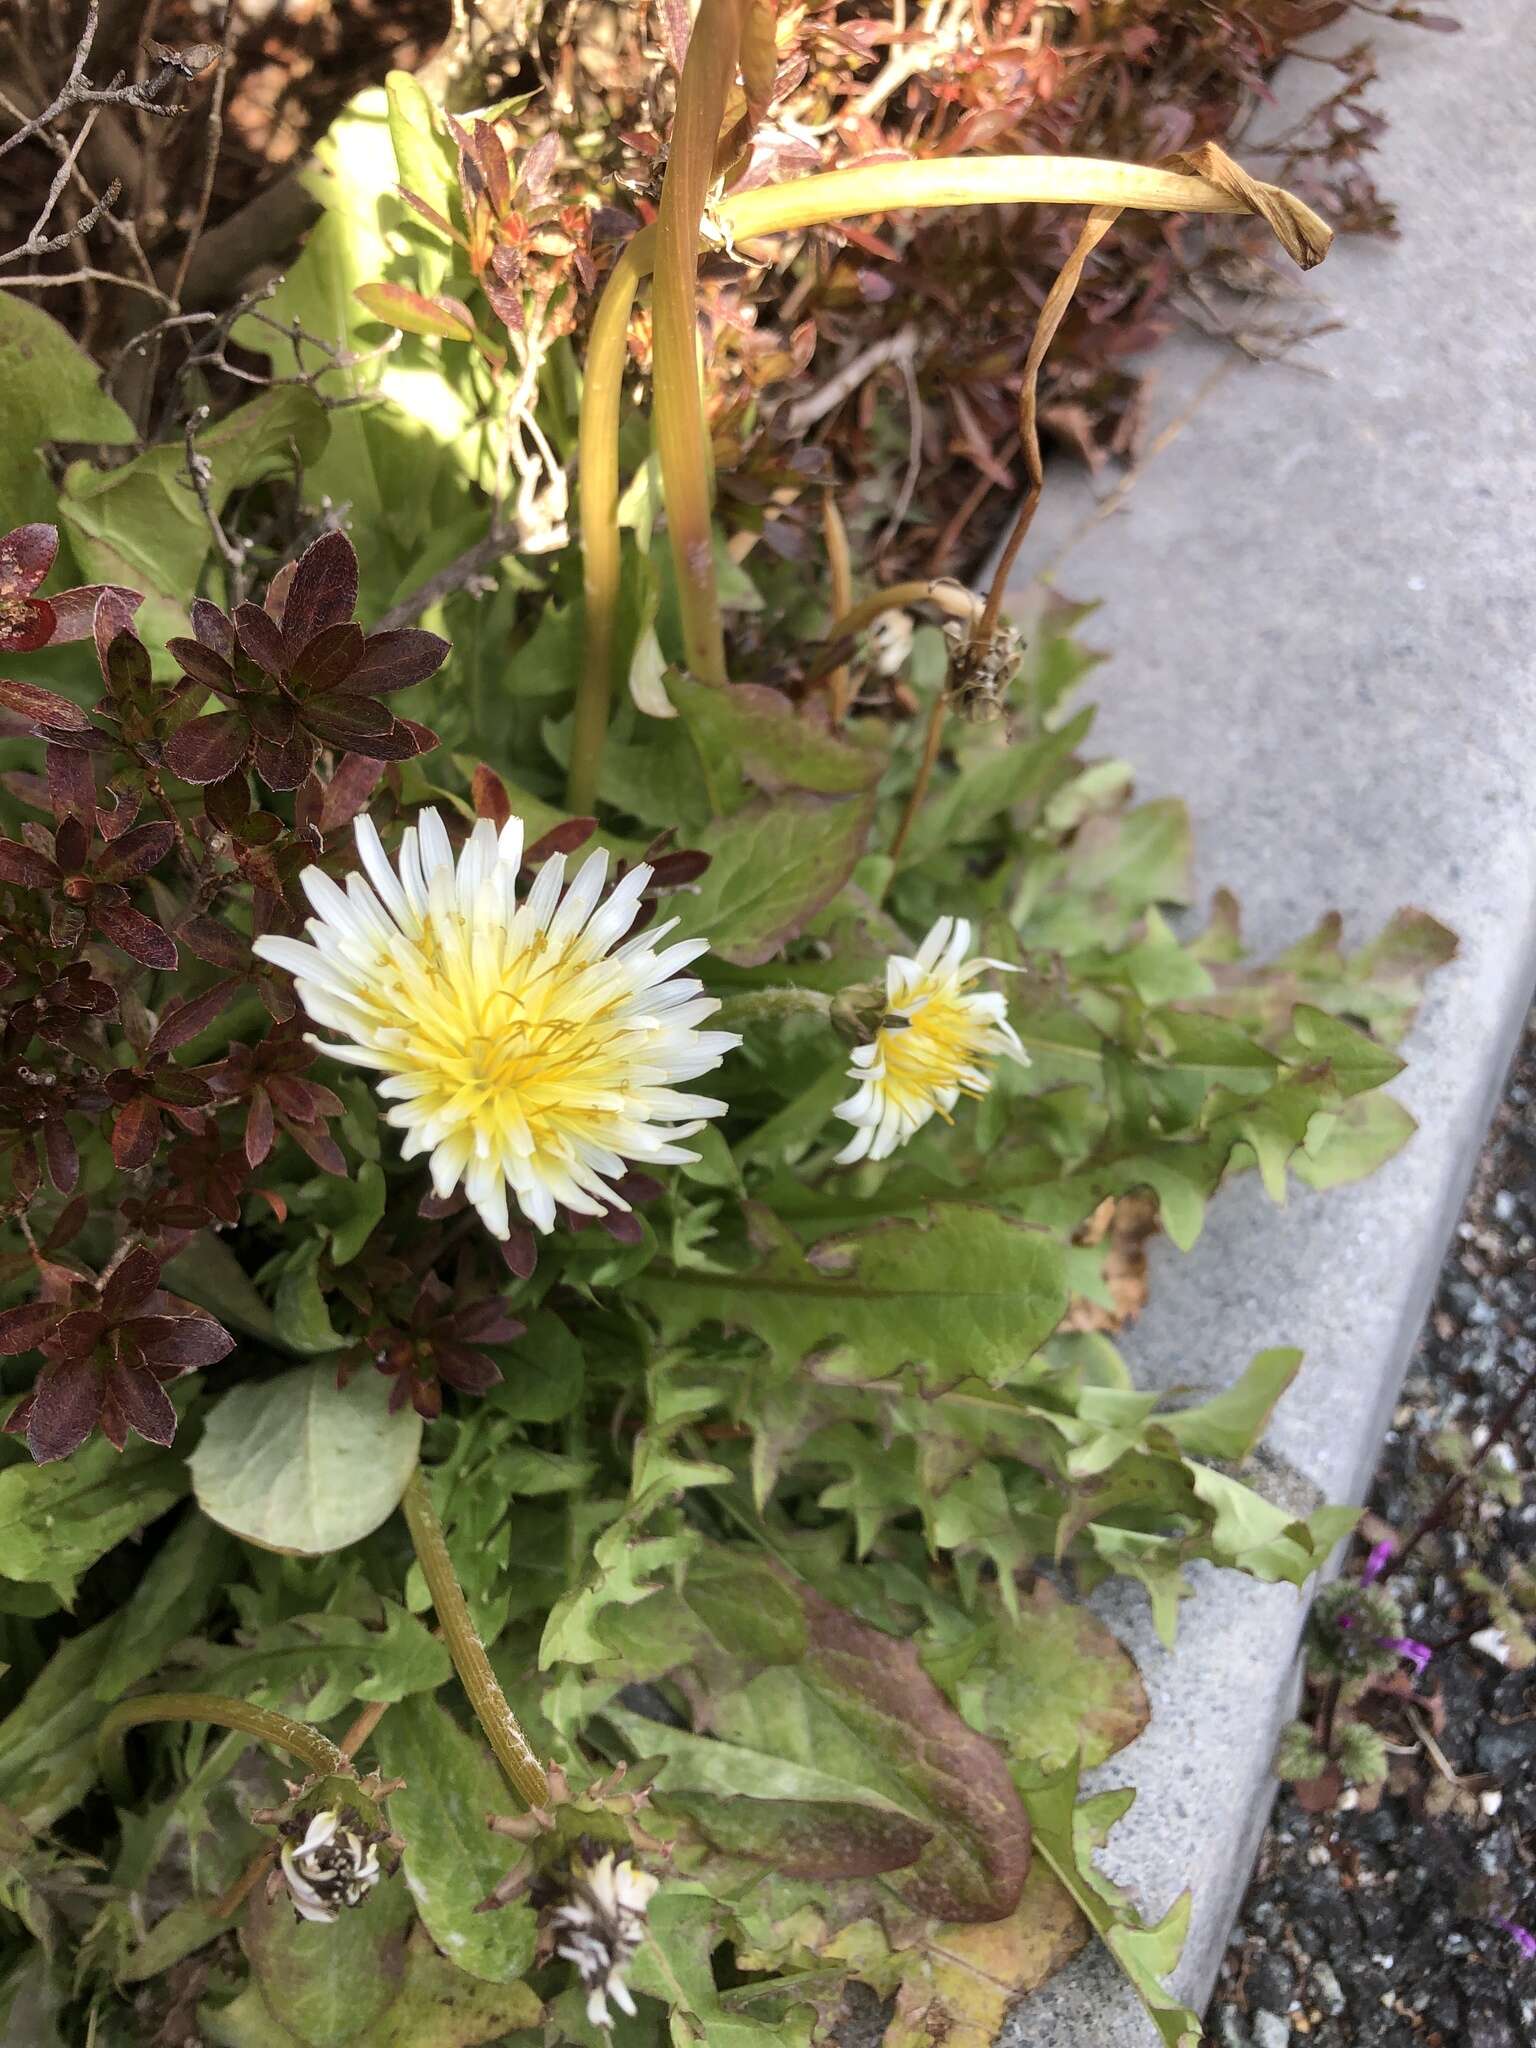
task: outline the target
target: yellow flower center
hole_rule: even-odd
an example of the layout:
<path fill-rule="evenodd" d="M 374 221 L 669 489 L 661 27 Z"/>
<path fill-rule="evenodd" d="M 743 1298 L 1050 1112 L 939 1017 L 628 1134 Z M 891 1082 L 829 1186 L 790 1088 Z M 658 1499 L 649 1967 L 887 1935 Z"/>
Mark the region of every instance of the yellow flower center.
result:
<path fill-rule="evenodd" d="M 954 1088 L 978 1100 L 985 1091 L 962 1077 L 983 1050 L 987 1030 L 957 990 L 937 989 L 931 981 L 881 1024 L 876 1040 L 884 1069 L 884 1088 L 903 1107 L 928 1104 L 941 1089 Z M 949 1117 L 941 1105 L 935 1104 L 942 1116 Z"/>

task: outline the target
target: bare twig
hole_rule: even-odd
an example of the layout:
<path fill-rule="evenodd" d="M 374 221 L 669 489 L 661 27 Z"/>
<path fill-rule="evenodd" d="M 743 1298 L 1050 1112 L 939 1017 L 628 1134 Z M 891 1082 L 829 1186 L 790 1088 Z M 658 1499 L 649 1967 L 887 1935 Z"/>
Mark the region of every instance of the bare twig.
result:
<path fill-rule="evenodd" d="M 505 555 L 515 551 L 516 541 L 513 535 L 504 530 L 492 532 L 405 596 L 376 622 L 374 631 L 392 631 L 409 624 L 441 599 L 471 585 Z"/>
<path fill-rule="evenodd" d="M 789 436 L 798 439 L 851 395 L 868 377 L 887 365 L 894 363 L 910 365 L 918 346 L 918 333 L 910 325 L 887 337 L 883 337 L 861 351 L 813 392 L 790 407 L 784 418 Z"/>
<path fill-rule="evenodd" d="M 236 0 L 225 0 L 220 32 L 217 66 L 207 117 L 203 172 L 194 216 L 176 271 L 170 294 L 180 306 L 191 264 L 206 225 L 223 135 L 223 109 L 228 77 L 230 55 L 237 11 Z"/>
<path fill-rule="evenodd" d="M 196 449 L 196 432 L 210 417 L 210 408 L 205 405 L 196 409 L 187 419 L 184 430 L 186 473 L 197 498 L 215 545 L 230 571 L 232 601 L 238 603 L 245 597 L 247 543 L 226 534 L 212 500 L 212 464 Z"/>
<path fill-rule="evenodd" d="M 99 0 L 90 0 L 85 24 L 75 50 L 70 72 L 55 98 L 41 112 L 24 122 L 20 129 L 0 143 L 0 157 L 48 127 L 62 114 L 78 104 L 123 106 L 166 119 L 181 111 L 178 105 L 166 102 L 164 95 L 177 81 L 183 82 L 192 75 L 184 61 L 171 52 L 162 57 L 152 75 L 142 83 L 124 83 L 120 72 L 104 87 L 95 86 L 86 75 L 86 67 L 99 23 Z"/>
<path fill-rule="evenodd" d="M 86 265 L 67 273 L 33 273 L 0 279 L 0 284 L 8 289 L 23 288 L 55 288 L 87 282 L 110 284 L 148 296 L 167 308 L 174 310 L 174 303 L 159 286 Z"/>

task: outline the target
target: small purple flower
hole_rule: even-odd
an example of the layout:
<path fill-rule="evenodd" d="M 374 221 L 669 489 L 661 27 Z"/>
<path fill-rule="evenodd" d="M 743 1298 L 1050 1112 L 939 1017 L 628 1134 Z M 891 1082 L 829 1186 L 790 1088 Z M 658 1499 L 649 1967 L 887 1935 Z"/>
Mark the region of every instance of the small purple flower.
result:
<path fill-rule="evenodd" d="M 1515 1942 L 1524 1957 L 1528 1960 L 1536 1960 L 1536 1937 L 1524 1926 L 1503 1915 L 1494 1914 L 1493 1918 L 1495 1923 Z"/>
<path fill-rule="evenodd" d="M 1403 1637 L 1384 1637 L 1379 1639 L 1384 1647 L 1393 1650 L 1403 1659 L 1413 1665 L 1416 1678 L 1421 1678 L 1434 1653 L 1429 1646 L 1415 1639 Z"/>
<path fill-rule="evenodd" d="M 1376 1543 L 1371 1549 L 1362 1573 L 1362 1584 L 1370 1585 L 1380 1578 L 1396 1551 L 1395 1539 L 1387 1538 Z"/>

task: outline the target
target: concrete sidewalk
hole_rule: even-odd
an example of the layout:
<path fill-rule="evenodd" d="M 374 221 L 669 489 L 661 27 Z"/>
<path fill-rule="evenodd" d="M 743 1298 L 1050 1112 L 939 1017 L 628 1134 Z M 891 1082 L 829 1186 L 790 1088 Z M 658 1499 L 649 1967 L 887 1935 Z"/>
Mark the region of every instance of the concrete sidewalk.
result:
<path fill-rule="evenodd" d="M 1149 1308 L 1126 1346 L 1144 1383 L 1222 1385 L 1263 1345 L 1303 1344 L 1307 1361 L 1268 1438 L 1283 1483 L 1337 1500 L 1362 1498 L 1536 975 L 1536 31 L 1514 0 L 1460 0 L 1456 38 L 1355 17 L 1333 33 L 1332 48 L 1374 32 L 1390 129 L 1371 168 L 1400 213 L 1401 241 L 1340 242 L 1310 288 L 1345 324 L 1304 352 L 1327 378 L 1282 365 L 1242 368 L 1225 380 L 1137 484 L 1124 510 L 1090 527 L 1056 577 L 1071 595 L 1104 599 L 1090 636 L 1111 650 L 1095 746 L 1133 761 L 1141 795 L 1183 795 L 1194 811 L 1200 887 L 1236 890 L 1250 945 L 1268 951 L 1296 939 L 1333 906 L 1358 944 L 1402 904 L 1419 904 L 1460 933 L 1461 957 L 1437 976 L 1397 1090 L 1422 1124 L 1408 1149 L 1369 1183 L 1271 1209 L 1251 1176 L 1225 1193 L 1191 1256 L 1158 1247 Z M 1140 1788 L 1105 1862 L 1154 1916 L 1192 1885 L 1195 1920 L 1175 1988 L 1198 2008 L 1207 1997 L 1267 1812 L 1274 1737 L 1288 1710 L 1301 1605 L 1293 1592 L 1205 1575 L 1171 1656 L 1158 1649 L 1140 1600 L 1121 1588 L 1097 1604 L 1138 1656 L 1153 1698 L 1153 1726 L 1100 1779 Z M 1006 2048 L 1155 2048 L 1159 2036 L 1102 1951 L 1090 1950 L 1009 2020 Z M 1090 520 L 1094 497 L 1080 473 L 1056 474 L 1025 553 L 1028 574 Z M 1218 357 L 1192 340 L 1160 353 L 1152 429 L 1184 412 Z M 1260 135 L 1317 98 L 1323 73 L 1296 65 Z"/>

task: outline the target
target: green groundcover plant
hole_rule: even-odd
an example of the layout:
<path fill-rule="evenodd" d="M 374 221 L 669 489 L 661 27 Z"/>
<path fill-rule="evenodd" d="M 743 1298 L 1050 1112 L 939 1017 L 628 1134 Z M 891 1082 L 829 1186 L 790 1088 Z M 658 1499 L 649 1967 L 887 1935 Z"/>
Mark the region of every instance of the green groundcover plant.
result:
<path fill-rule="evenodd" d="M 1446 932 L 1414 911 L 1350 955 L 1332 918 L 1274 962 L 1249 960 L 1230 898 L 1193 928 L 1183 807 L 1133 801 L 1126 764 L 1088 758 L 1081 613 L 1053 599 L 1011 623 L 990 595 L 932 583 L 861 592 L 830 501 L 824 568 L 775 553 L 770 518 L 717 527 L 702 423 L 694 289 L 701 242 L 751 266 L 781 230 L 909 205 L 1084 200 L 1088 226 L 1038 320 L 1020 428 L 1037 490 L 1032 380 L 1078 276 L 1121 206 L 1259 213 L 1304 263 L 1327 244 L 1322 223 L 1215 152 L 1160 170 L 1034 157 L 875 165 L 780 185 L 738 185 L 745 146 L 773 92 L 771 8 L 706 0 L 689 50 L 657 221 L 618 246 L 555 142 L 520 151 L 516 107 L 451 121 L 405 76 L 348 110 L 314 179 L 325 212 L 292 271 L 198 345 L 174 431 L 147 447 L 63 329 L 23 300 L 0 300 L 3 736 L 0 1342 L 8 1407 L 0 1450 L 0 2010 L 15 2041 L 465 2048 L 482 2042 L 791 2043 L 833 2038 L 852 1982 L 884 1999 L 886 2048 L 991 2040 L 1008 2006 L 1097 1933 L 1175 2045 L 1199 2027 L 1164 1991 L 1189 1901 L 1150 1926 L 1093 1861 L 1130 1792 L 1079 1797 L 1079 1779 L 1145 1725 L 1136 1669 L 1077 1597 L 1115 1573 L 1141 1582 L 1167 1641 L 1196 1561 L 1302 1585 L 1355 1516 L 1279 1507 L 1237 1475 L 1300 1357 L 1268 1350 L 1198 1406 L 1136 1390 L 1112 1339 L 1147 1216 L 1187 1248 L 1231 1172 L 1326 1187 L 1370 1171 L 1413 1127 L 1384 1086 Z M 652 407 L 634 404 L 625 337 L 651 269 Z M 583 359 L 570 347 L 574 307 L 606 274 Z"/>

